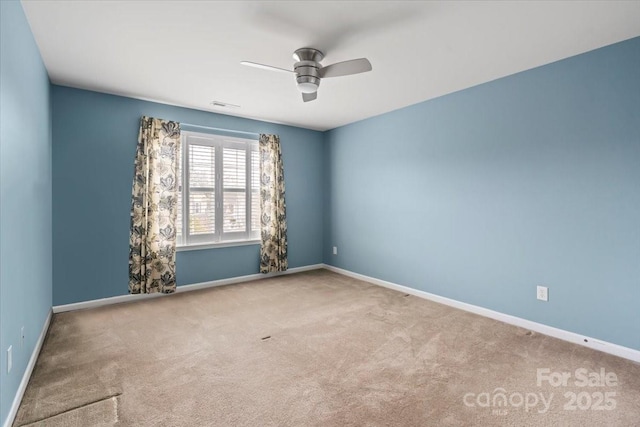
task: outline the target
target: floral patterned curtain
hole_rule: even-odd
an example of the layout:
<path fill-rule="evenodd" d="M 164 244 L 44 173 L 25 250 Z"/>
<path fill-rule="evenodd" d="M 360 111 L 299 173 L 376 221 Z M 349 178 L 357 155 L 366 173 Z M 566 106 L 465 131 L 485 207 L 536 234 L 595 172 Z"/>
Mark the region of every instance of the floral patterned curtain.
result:
<path fill-rule="evenodd" d="M 269 135 L 261 134 L 259 140 L 260 166 L 260 192 L 261 226 L 260 272 L 264 273 L 288 270 L 287 254 L 287 232 L 284 176 L 279 136 L 275 135 Z"/>
<path fill-rule="evenodd" d="M 133 181 L 129 265 L 129 292 L 133 294 L 144 293 L 172 293 L 176 290 L 175 264 L 177 201 L 177 170 L 180 146 L 180 127 L 179 123 L 142 116 L 135 160 L 135 172 Z"/>

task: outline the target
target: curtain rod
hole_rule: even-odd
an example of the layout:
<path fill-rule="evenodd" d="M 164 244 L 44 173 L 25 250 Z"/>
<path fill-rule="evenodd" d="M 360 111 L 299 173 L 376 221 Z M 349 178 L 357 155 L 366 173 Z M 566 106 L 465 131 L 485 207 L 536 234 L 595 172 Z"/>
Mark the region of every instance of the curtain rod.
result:
<path fill-rule="evenodd" d="M 229 129 L 219 128 L 207 126 L 191 124 L 189 123 L 180 122 L 180 125 L 183 125 L 188 127 L 192 127 L 206 129 L 232 133 L 243 134 L 258 137 L 259 139 L 260 134 L 258 133 L 241 131 Z"/>

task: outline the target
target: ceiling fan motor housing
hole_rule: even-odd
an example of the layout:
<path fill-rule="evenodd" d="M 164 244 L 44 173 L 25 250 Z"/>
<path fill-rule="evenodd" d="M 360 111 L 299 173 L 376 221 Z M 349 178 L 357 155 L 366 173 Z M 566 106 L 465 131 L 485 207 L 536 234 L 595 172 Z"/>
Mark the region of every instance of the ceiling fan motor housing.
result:
<path fill-rule="evenodd" d="M 315 62 L 307 61 L 301 61 L 295 64 L 294 69 L 298 86 L 301 92 L 306 93 L 312 93 L 316 91 L 320 83 L 319 69 Z"/>
<path fill-rule="evenodd" d="M 294 65 L 294 69 L 299 90 L 303 93 L 312 93 L 316 92 L 319 86 L 321 78 L 320 75 L 320 70 L 322 67 L 319 63 L 323 58 L 324 56 L 322 52 L 318 50 L 310 48 L 304 48 L 294 51 L 293 58 L 297 61 Z"/>

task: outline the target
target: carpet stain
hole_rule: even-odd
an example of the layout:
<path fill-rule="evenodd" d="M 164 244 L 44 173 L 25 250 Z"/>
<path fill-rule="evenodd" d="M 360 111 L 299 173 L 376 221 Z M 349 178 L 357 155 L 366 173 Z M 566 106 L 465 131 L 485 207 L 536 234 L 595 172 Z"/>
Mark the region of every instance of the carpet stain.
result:
<path fill-rule="evenodd" d="M 116 425 L 118 422 L 118 402 L 121 394 L 115 394 L 98 400 L 81 405 L 45 418 L 36 420 L 27 424 L 20 424 L 20 427 L 65 427 L 104 426 Z"/>

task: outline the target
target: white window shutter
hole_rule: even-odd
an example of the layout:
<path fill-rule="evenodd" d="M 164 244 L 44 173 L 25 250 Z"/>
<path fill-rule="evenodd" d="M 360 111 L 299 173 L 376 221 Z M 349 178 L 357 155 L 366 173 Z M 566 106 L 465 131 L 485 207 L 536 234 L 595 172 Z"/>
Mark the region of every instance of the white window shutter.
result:
<path fill-rule="evenodd" d="M 215 189 L 216 185 L 215 160 L 215 147 L 203 145 L 190 144 L 189 149 L 189 199 L 188 203 L 189 217 L 189 235 L 215 234 L 216 230 L 216 204 Z"/>
<path fill-rule="evenodd" d="M 179 168 L 179 185 L 177 226 L 180 227 L 178 245 L 185 246 L 211 245 L 259 239 L 260 219 L 259 187 L 260 185 L 258 143 L 252 140 L 191 132 L 183 132 L 182 158 Z"/>
<path fill-rule="evenodd" d="M 223 150 L 223 233 L 242 232 L 246 232 L 246 214 L 247 210 L 246 201 L 246 149 L 225 148 Z"/>

